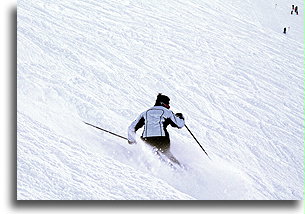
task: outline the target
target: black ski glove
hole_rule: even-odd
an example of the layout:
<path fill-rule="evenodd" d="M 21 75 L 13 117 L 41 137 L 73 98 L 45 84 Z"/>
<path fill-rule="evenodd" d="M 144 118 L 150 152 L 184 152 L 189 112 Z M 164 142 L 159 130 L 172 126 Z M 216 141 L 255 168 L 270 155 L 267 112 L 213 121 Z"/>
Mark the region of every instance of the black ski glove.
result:
<path fill-rule="evenodd" d="M 184 117 L 182 113 L 176 113 L 175 115 L 181 119 L 185 120 L 184 119 Z"/>

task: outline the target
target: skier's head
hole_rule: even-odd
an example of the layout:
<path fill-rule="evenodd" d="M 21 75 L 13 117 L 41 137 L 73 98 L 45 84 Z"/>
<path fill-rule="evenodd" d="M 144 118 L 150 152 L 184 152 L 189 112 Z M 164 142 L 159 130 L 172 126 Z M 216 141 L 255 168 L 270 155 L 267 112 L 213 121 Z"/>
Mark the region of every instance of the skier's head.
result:
<path fill-rule="evenodd" d="M 170 100 L 169 97 L 165 96 L 167 95 L 162 95 L 160 92 L 157 96 L 156 103 L 155 101 L 155 106 L 162 106 L 169 109 L 170 108 L 169 103 Z"/>

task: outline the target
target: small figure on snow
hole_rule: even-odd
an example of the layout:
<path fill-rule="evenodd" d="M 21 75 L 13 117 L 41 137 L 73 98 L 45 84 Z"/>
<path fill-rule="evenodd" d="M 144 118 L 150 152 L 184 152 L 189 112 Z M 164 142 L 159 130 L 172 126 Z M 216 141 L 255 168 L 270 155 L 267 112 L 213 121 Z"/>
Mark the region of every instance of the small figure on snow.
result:
<path fill-rule="evenodd" d="M 298 14 L 298 6 L 295 6 L 295 12 L 297 16 Z"/>
<path fill-rule="evenodd" d="M 295 9 L 295 6 L 293 4 L 292 7 L 291 14 L 292 16 Z"/>
<path fill-rule="evenodd" d="M 291 15 L 292 15 L 294 11 L 295 12 L 297 16 L 298 14 L 298 6 L 296 6 L 292 5 Z"/>
<path fill-rule="evenodd" d="M 132 144 L 136 143 L 135 136 L 137 130 L 144 126 L 144 129 L 141 138 L 143 141 L 154 148 L 159 156 L 164 155 L 171 161 L 176 164 L 181 165 L 177 159 L 173 155 L 170 151 L 170 139 L 169 134 L 167 130 L 167 126 L 170 125 L 177 128 L 182 128 L 185 124 L 184 118 L 182 113 L 178 113 L 174 114 L 170 109 L 169 97 L 160 93 L 159 92 L 154 106 L 146 111 L 140 114 L 134 122 L 129 126 L 128 131 L 128 143 Z"/>
<path fill-rule="evenodd" d="M 283 33 L 286 34 L 286 27 L 284 27 L 284 29 Z"/>

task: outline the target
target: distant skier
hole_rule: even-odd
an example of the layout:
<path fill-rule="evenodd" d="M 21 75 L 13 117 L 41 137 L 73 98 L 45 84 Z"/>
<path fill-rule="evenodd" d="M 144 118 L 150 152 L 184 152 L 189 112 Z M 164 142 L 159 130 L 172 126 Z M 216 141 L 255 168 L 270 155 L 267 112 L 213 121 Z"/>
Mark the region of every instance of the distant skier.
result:
<path fill-rule="evenodd" d="M 298 6 L 295 6 L 295 12 L 297 16 L 298 14 Z"/>
<path fill-rule="evenodd" d="M 175 114 L 170 110 L 169 97 L 166 96 L 159 93 L 154 106 L 146 111 L 140 114 L 134 122 L 129 126 L 128 131 L 128 143 L 132 144 L 136 143 L 135 136 L 138 129 L 144 126 L 144 129 L 141 138 L 144 142 L 156 149 L 157 154 L 161 156 L 160 152 L 170 159 L 174 163 L 180 165 L 179 161 L 174 157 L 170 151 L 170 139 L 169 134 L 167 130 L 167 126 L 170 125 L 177 128 L 182 128 L 185 124 L 183 115 L 180 113 Z"/>
<path fill-rule="evenodd" d="M 286 34 L 286 27 L 284 27 L 284 29 L 283 33 Z"/>
<path fill-rule="evenodd" d="M 292 5 L 291 16 L 293 13 L 293 12 L 295 9 L 294 5 Z"/>

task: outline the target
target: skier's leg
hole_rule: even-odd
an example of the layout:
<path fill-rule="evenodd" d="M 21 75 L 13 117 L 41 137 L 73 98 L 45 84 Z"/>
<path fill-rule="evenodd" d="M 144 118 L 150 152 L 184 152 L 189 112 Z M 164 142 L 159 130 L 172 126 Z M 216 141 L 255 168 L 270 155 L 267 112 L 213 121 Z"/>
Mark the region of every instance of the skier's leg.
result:
<path fill-rule="evenodd" d="M 170 162 L 171 165 L 175 164 L 180 166 L 181 168 L 182 166 L 182 165 L 174 156 L 170 151 L 170 142 L 169 138 L 163 137 L 149 137 L 151 138 L 147 138 L 143 139 L 146 143 L 150 145 L 154 148 L 154 152 L 158 155 L 161 160 L 166 162 L 162 156 L 166 156 L 166 158 L 170 160 L 171 164 Z"/>
<path fill-rule="evenodd" d="M 161 145 L 160 148 L 160 152 L 168 158 L 171 162 L 180 166 L 181 166 L 180 162 L 178 161 L 170 151 L 170 144 L 169 139 L 168 141 L 164 141 Z"/>
<path fill-rule="evenodd" d="M 182 165 L 180 163 L 169 150 L 163 152 L 161 151 L 171 162 L 172 162 L 180 166 Z"/>

